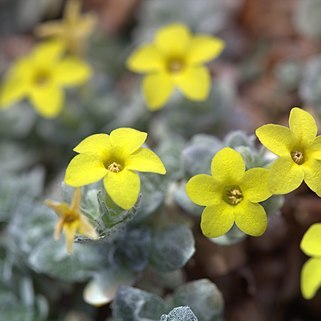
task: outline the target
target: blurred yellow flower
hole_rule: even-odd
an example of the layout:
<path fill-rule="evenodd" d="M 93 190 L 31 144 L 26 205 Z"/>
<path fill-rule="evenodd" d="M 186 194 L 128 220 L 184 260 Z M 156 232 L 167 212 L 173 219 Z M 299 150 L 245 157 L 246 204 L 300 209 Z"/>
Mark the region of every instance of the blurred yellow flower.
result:
<path fill-rule="evenodd" d="M 39 44 L 29 55 L 18 60 L 11 68 L 8 72 L 0 89 L 0 107 L 6 108 L 24 98 L 28 98 L 33 106 L 40 115 L 47 118 L 52 118 L 57 116 L 60 112 L 64 104 L 64 96 L 62 88 L 80 85 L 86 82 L 91 77 L 91 70 L 89 66 L 86 62 L 74 57 L 63 57 L 64 48 L 61 42 L 53 41 Z"/>
<path fill-rule="evenodd" d="M 65 182 L 71 186 L 81 186 L 96 182 L 102 179 L 107 193 L 116 204 L 124 209 L 129 209 L 133 207 L 138 198 L 140 190 L 140 178 L 136 171 L 147 172 L 152 172 L 161 174 L 165 174 L 166 170 L 162 162 L 156 154 L 150 150 L 141 146 L 145 141 L 148 134 L 131 128 L 119 128 L 112 131 L 110 135 L 104 134 L 97 134 L 89 136 L 73 149 L 79 154 L 72 159 L 66 170 Z"/>
<path fill-rule="evenodd" d="M 144 96 L 148 106 L 152 110 L 160 109 L 169 99 L 174 88 L 178 88 L 188 99 L 198 101 L 206 100 L 209 94 L 211 83 L 211 77 L 208 69 L 202 65 L 218 56 L 224 48 L 224 43 L 221 39 L 207 35 L 199 34 L 192 36 L 189 29 L 184 24 L 171 24 L 158 30 L 154 39 L 154 43 L 142 45 L 128 58 L 127 63 L 128 68 L 133 71 L 139 73 L 148 74 L 144 77 L 142 87 Z"/>
<path fill-rule="evenodd" d="M 62 231 L 65 236 L 68 254 L 72 254 L 73 245 L 73 241 L 76 233 L 78 233 L 89 237 L 96 240 L 98 236 L 96 232 L 94 227 L 90 224 L 86 216 L 81 213 L 80 207 L 81 195 L 80 190 L 78 187 L 75 191 L 72 202 L 70 206 L 65 203 L 61 203 L 50 200 L 46 200 L 45 204 L 51 208 L 56 212 L 59 217 L 59 220 L 57 224 L 54 232 L 54 236 L 56 240 L 58 240 Z"/>
<path fill-rule="evenodd" d="M 65 8 L 63 20 L 61 21 L 52 21 L 46 22 L 38 26 L 35 31 L 36 35 L 40 37 L 49 37 L 58 39 L 62 41 L 65 45 L 69 52 L 80 56 L 83 52 L 87 39 L 93 31 L 95 27 L 96 23 L 96 19 L 95 15 L 89 13 L 81 15 L 81 0 L 68 0 Z"/>
<path fill-rule="evenodd" d="M 261 143 L 268 149 L 279 157 L 271 166 L 269 178 L 269 188 L 272 194 L 286 194 L 298 188 L 304 179 L 309 188 L 321 197 L 321 136 L 316 136 L 318 130 L 314 118 L 307 112 L 299 108 L 292 108 L 289 119 L 289 127 L 272 124 L 268 124 L 261 127 L 256 130 L 256 134 Z"/>
<path fill-rule="evenodd" d="M 302 294 L 305 299 L 312 299 L 321 285 L 321 223 L 318 223 L 311 226 L 304 235 L 300 245 L 301 248 L 304 253 L 309 256 L 312 256 L 304 265 L 301 272 L 301 288 Z"/>
<path fill-rule="evenodd" d="M 238 228 L 246 234 L 254 236 L 259 236 L 263 234 L 267 226 L 267 218 L 264 208 L 257 202 L 261 202 L 272 196 L 267 187 L 268 170 L 263 168 L 253 168 L 245 171 L 245 164 L 241 154 L 230 148 L 226 147 L 219 151 L 212 160 L 211 165 L 211 171 L 212 175 L 200 174 L 193 177 L 186 183 L 186 190 L 187 194 L 194 203 L 202 206 L 206 206 L 202 214 L 201 221 L 201 228 L 204 235 L 210 238 L 218 237 L 229 231 L 235 222 Z"/>

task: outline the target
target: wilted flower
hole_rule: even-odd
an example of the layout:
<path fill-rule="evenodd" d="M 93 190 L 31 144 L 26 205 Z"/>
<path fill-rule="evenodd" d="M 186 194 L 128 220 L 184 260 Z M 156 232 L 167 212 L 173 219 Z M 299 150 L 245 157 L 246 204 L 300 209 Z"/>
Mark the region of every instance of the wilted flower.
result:
<path fill-rule="evenodd" d="M 199 205 L 206 206 L 202 214 L 201 221 L 201 228 L 205 236 L 212 238 L 223 235 L 230 230 L 235 222 L 239 229 L 248 235 L 259 236 L 263 234 L 267 226 L 267 218 L 264 208 L 259 203 L 272 196 L 268 189 L 267 182 L 269 171 L 263 168 L 253 168 L 245 171 L 245 163 L 240 153 L 228 147 L 219 151 L 213 158 L 211 164 L 211 170 L 212 176 L 205 174 L 200 174 L 193 177 L 186 183 L 186 190 L 187 194 L 193 202 Z"/>
<path fill-rule="evenodd" d="M 185 25 L 179 24 L 173 24 L 162 28 L 157 32 L 153 43 L 142 45 L 128 58 L 127 65 L 130 70 L 140 73 L 147 74 L 144 78 L 142 88 L 148 107 L 152 110 L 160 109 L 168 100 L 175 88 L 178 88 L 185 96 L 191 100 L 202 101 L 207 99 L 210 90 L 211 80 L 209 70 L 202 65 L 218 56 L 222 51 L 224 47 L 224 42 L 218 38 L 206 35 L 198 35 L 192 36 L 189 29 Z"/>
<path fill-rule="evenodd" d="M 73 149 L 80 154 L 72 159 L 66 170 L 65 182 L 71 186 L 81 186 L 96 182 L 103 178 L 104 185 L 107 193 L 117 205 L 124 209 L 129 209 L 133 207 L 138 198 L 140 190 L 140 178 L 136 171 L 147 172 L 152 172 L 161 174 L 165 174 L 166 170 L 162 162 L 156 154 L 149 149 L 141 147 L 147 137 L 147 133 L 142 132 L 131 128 L 119 128 L 112 131 L 110 135 L 104 134 L 97 134 L 89 136 Z"/>
<path fill-rule="evenodd" d="M 81 0 L 68 0 L 65 8 L 63 20 L 61 21 L 52 21 L 46 22 L 40 25 L 36 29 L 36 34 L 41 37 L 49 37 L 58 39 L 62 41 L 71 53 L 76 54 L 81 54 L 88 38 L 92 32 L 94 28 L 96 23 L 96 19 L 95 15 L 89 13 L 85 14 L 81 14 Z"/>
<path fill-rule="evenodd" d="M 301 288 L 302 294 L 305 299 L 312 299 L 321 285 L 321 223 L 317 223 L 312 225 L 307 231 L 303 237 L 300 246 L 303 252 L 308 256 L 312 256 L 304 265 L 301 272 Z"/>
<path fill-rule="evenodd" d="M 94 227 L 90 224 L 86 216 L 81 213 L 80 206 L 81 196 L 80 189 L 76 188 L 71 205 L 64 203 L 55 202 L 51 200 L 46 200 L 45 204 L 51 208 L 56 212 L 59 217 L 59 220 L 57 224 L 54 232 L 54 236 L 56 240 L 58 240 L 62 230 L 65 235 L 68 253 L 71 254 L 73 246 L 73 241 L 76 233 L 78 233 L 89 237 L 95 239 L 98 237 Z"/>
<path fill-rule="evenodd" d="M 271 124 L 264 125 L 256 130 L 256 134 L 263 145 L 279 157 L 271 166 L 268 184 L 272 194 L 286 194 L 298 188 L 304 179 L 309 188 L 321 197 L 321 136 L 316 137 L 317 131 L 316 123 L 313 117 L 307 112 L 298 108 L 292 108 L 289 119 L 289 127 Z"/>
<path fill-rule="evenodd" d="M 48 118 L 56 117 L 60 112 L 64 104 L 64 96 L 62 88 L 76 86 L 82 84 L 88 80 L 91 74 L 91 70 L 89 66 L 86 62 L 74 57 L 63 57 L 64 48 L 61 42 L 53 41 L 40 44 L 29 55 L 18 60 L 11 68 L 5 78 L 0 90 L 0 107 L 5 108 L 24 98 L 28 98 L 38 113 L 42 116 Z"/>

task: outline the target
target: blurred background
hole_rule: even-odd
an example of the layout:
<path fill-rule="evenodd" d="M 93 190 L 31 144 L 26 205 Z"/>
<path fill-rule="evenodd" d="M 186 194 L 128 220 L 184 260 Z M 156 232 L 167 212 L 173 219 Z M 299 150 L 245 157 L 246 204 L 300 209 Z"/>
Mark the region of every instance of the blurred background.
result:
<path fill-rule="evenodd" d="M 7 109 L 0 110 L 0 321 L 56 321 L 117 321 L 160 320 L 155 310 L 155 299 L 143 299 L 137 293 L 128 301 L 142 300 L 153 307 L 153 313 L 121 315 L 119 310 L 132 311 L 136 308 L 127 302 L 124 294 L 118 293 L 111 309 L 111 303 L 119 285 L 134 286 L 164 298 L 173 294 L 179 305 L 189 305 L 175 291 L 184 291 L 186 284 L 204 278 L 216 284 L 214 298 L 195 285 L 191 293 L 205 297 L 197 316 L 199 321 L 266 321 L 321 321 L 321 293 L 309 301 L 303 299 L 300 290 L 300 271 L 306 259 L 299 246 L 302 236 L 310 225 L 321 220 L 321 200 L 304 186 L 283 198 L 274 198 L 266 207 L 269 217 L 269 228 L 261 238 L 252 238 L 232 232 L 226 239 L 209 240 L 202 236 L 199 227 L 200 209 L 189 204 L 183 191 L 183 181 L 209 167 L 210 158 L 223 146 L 241 147 L 250 167 L 267 164 L 270 155 L 263 153 L 253 135 L 257 127 L 270 122 L 286 125 L 290 108 L 297 106 L 309 111 L 315 117 L 320 129 L 321 101 L 321 0 L 83 0 L 80 15 L 91 15 L 96 22 L 83 41 L 83 49 L 78 53 L 93 69 L 92 79 L 80 87 L 66 90 L 65 107 L 56 119 L 45 119 L 36 114 L 29 102 L 24 100 Z M 99 244 L 93 252 L 80 242 L 72 259 L 65 256 L 63 241 L 54 249 L 52 233 L 57 217 L 41 203 L 46 197 L 61 199 L 61 188 L 65 199 L 70 200 L 70 190 L 61 186 L 66 166 L 74 154 L 72 150 L 85 136 L 126 126 L 149 132 L 148 144 L 155 148 L 169 169 L 168 181 L 152 181 L 146 176 L 143 195 L 147 201 L 130 226 L 128 235 L 114 238 L 104 245 Z M 157 28 L 173 22 L 185 23 L 192 31 L 218 36 L 227 43 L 219 58 L 208 64 L 212 77 L 212 89 L 208 100 L 201 103 L 191 102 L 176 92 L 163 110 L 154 113 L 148 110 L 141 94 L 141 77 L 127 70 L 125 64 L 127 58 L 139 44 L 150 42 Z M 64 18 L 67 2 L 62 0 L 0 0 L 0 80 L 4 81 L 7 72 L 14 61 L 28 53 L 44 37 L 39 27 Z M 153 247 L 144 248 L 158 234 L 153 230 L 162 217 L 169 224 L 187 226 L 194 236 L 184 262 L 171 270 L 159 265 L 154 272 L 155 258 L 144 257 L 152 254 Z M 117 252 L 117 266 L 126 267 L 126 273 L 121 274 L 109 260 Z M 129 253 L 125 251 L 128 240 L 137 247 Z M 105 283 L 103 296 L 96 283 Z M 89 205 L 93 193 L 88 191 L 86 201 Z M 90 280 L 94 285 L 86 292 Z M 198 162 L 201 154 L 204 163 Z M 114 251 L 106 250 L 106 244 Z"/>

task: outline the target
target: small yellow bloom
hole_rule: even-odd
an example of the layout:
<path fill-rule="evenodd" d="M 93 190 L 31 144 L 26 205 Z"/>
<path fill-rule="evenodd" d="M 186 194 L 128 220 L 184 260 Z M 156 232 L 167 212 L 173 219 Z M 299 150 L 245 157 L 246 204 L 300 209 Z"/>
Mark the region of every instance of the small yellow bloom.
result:
<path fill-rule="evenodd" d="M 73 242 L 76 232 L 94 239 L 97 239 L 98 236 L 96 232 L 94 227 L 90 224 L 86 216 L 81 213 L 80 207 L 81 195 L 80 190 L 78 187 L 75 191 L 71 205 L 64 203 L 55 202 L 51 200 L 46 200 L 45 204 L 53 209 L 57 214 L 60 218 L 57 224 L 54 232 L 54 236 L 56 240 L 58 240 L 62 230 L 65 235 L 68 253 L 72 254 Z"/>
<path fill-rule="evenodd" d="M 212 176 L 204 174 L 196 175 L 189 180 L 186 185 L 186 190 L 187 194 L 194 203 L 202 206 L 206 206 L 202 214 L 201 221 L 201 228 L 204 235 L 211 238 L 223 235 L 230 230 L 235 222 L 239 229 L 248 235 L 259 236 L 263 234 L 267 226 L 267 218 L 264 208 L 258 203 L 265 200 L 271 196 L 267 186 L 268 170 L 263 168 L 253 168 L 245 171 L 245 164 L 241 154 L 230 148 L 226 147 L 219 151 L 212 160 L 211 165 L 211 170 Z"/>
<path fill-rule="evenodd" d="M 157 155 L 149 149 L 141 147 L 147 137 L 147 133 L 142 132 L 131 128 L 119 128 L 112 131 L 110 135 L 104 134 L 97 134 L 89 136 L 73 149 L 80 154 L 73 158 L 67 168 L 65 179 L 66 184 L 77 187 L 93 183 L 103 179 L 104 184 L 106 191 L 113 201 L 119 206 L 124 209 L 129 209 L 133 207 L 138 198 L 140 190 L 140 178 L 136 171 L 147 172 L 152 172 L 161 174 L 165 174 L 166 170 L 163 164 Z"/>
<path fill-rule="evenodd" d="M 127 65 L 130 70 L 139 73 L 148 74 L 144 77 L 142 87 L 144 96 L 148 106 L 152 110 L 156 110 L 162 108 L 164 104 L 168 101 L 174 88 L 178 88 L 188 99 L 198 101 L 206 100 L 209 94 L 211 82 L 209 70 L 202 65 L 216 57 L 223 51 L 224 43 L 221 39 L 207 35 L 199 34 L 192 36 L 189 29 L 185 25 L 179 24 L 172 24 L 158 30 L 154 39 L 154 43 L 142 45 L 131 55 L 127 61 Z"/>
<path fill-rule="evenodd" d="M 62 21 L 56 21 L 46 22 L 40 25 L 36 29 L 36 34 L 40 37 L 49 37 L 58 39 L 62 41 L 65 45 L 69 52 L 75 54 L 79 55 L 83 53 L 84 48 L 87 39 L 93 31 L 96 24 L 96 19 L 95 15 L 89 13 L 82 15 L 81 12 L 81 1 L 77 0 L 69 0 L 66 5 L 64 13 L 64 17 Z"/>
<path fill-rule="evenodd" d="M 309 188 L 321 197 L 321 136 L 316 137 L 317 131 L 316 123 L 313 117 L 307 112 L 298 108 L 292 108 L 289 119 L 289 127 L 271 124 L 265 125 L 256 130 L 256 135 L 264 146 L 279 157 L 271 166 L 268 185 L 272 194 L 286 194 L 298 188 L 304 179 Z"/>
<path fill-rule="evenodd" d="M 301 272 L 301 288 L 302 294 L 305 299 L 312 299 L 321 285 L 321 223 L 318 223 L 311 226 L 304 235 L 300 245 L 302 251 L 308 256 L 312 256 L 304 265 Z"/>
<path fill-rule="evenodd" d="M 91 70 L 87 63 L 75 57 L 63 57 L 64 49 L 62 43 L 54 41 L 40 44 L 27 56 L 22 58 L 15 63 L 8 72 L 0 89 L 0 107 L 6 108 L 24 98 L 28 98 L 38 113 L 42 116 L 48 118 L 56 117 L 60 112 L 64 104 L 64 96 L 61 88 L 75 86 L 82 84 L 88 80 L 91 74 Z"/>

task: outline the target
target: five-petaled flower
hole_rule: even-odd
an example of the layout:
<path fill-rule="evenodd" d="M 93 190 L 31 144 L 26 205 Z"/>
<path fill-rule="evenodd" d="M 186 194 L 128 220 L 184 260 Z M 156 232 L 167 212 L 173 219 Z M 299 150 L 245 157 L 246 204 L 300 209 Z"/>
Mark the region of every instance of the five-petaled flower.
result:
<path fill-rule="evenodd" d="M 312 225 L 307 231 L 303 237 L 300 246 L 303 252 L 307 255 L 312 257 L 305 263 L 302 269 L 301 274 L 301 288 L 302 294 L 305 299 L 312 299 L 321 285 L 321 223 L 317 223 Z"/>
<path fill-rule="evenodd" d="M 8 107 L 24 98 L 28 98 L 38 113 L 42 116 L 48 118 L 56 117 L 60 112 L 64 104 L 64 97 L 62 88 L 80 85 L 87 81 L 91 74 L 91 70 L 87 63 L 75 57 L 64 57 L 64 47 L 61 42 L 55 41 L 40 44 L 33 50 L 31 54 L 18 60 L 9 71 L 4 80 L 4 82 L 0 88 L 0 106 L 4 108 Z"/>
<path fill-rule="evenodd" d="M 96 22 L 96 16 L 90 13 L 85 14 L 81 14 L 81 0 L 68 0 L 65 8 L 63 20 L 61 21 L 50 21 L 39 25 L 36 29 L 36 34 L 41 37 L 48 37 L 58 39 L 62 41 L 65 45 L 69 52 L 79 55 L 83 53 L 87 38 L 88 38 L 94 29 Z"/>
<path fill-rule="evenodd" d="M 263 145 L 279 157 L 275 160 L 271 166 L 268 184 L 272 194 L 285 194 L 290 192 L 299 187 L 303 180 L 318 196 L 321 196 L 321 136 L 316 137 L 317 131 L 316 123 L 313 117 L 307 112 L 298 108 L 292 108 L 289 119 L 289 128 L 284 126 L 272 124 L 268 124 L 261 127 L 256 130 L 256 134 Z"/>
<path fill-rule="evenodd" d="M 162 28 L 157 32 L 153 43 L 142 45 L 128 58 L 127 65 L 130 70 L 140 73 L 147 74 L 144 78 L 142 87 L 144 96 L 148 106 L 152 110 L 156 110 L 161 108 L 168 100 L 175 87 L 178 88 L 185 96 L 191 100 L 202 101 L 207 98 L 210 90 L 211 78 L 208 69 L 202 65 L 218 56 L 222 51 L 224 47 L 224 43 L 221 39 L 207 35 L 199 34 L 192 36 L 189 29 L 185 25 L 179 24 L 172 24 Z"/>
<path fill-rule="evenodd" d="M 93 239 L 97 239 L 98 236 L 96 232 L 94 227 L 90 224 L 86 216 L 81 213 L 80 207 L 81 197 L 81 193 L 79 188 L 77 188 L 74 193 L 71 205 L 65 203 L 61 203 L 50 200 L 46 200 L 45 204 L 51 208 L 56 212 L 59 217 L 59 220 L 57 224 L 54 232 L 54 236 L 56 240 L 58 240 L 62 231 L 65 235 L 68 254 L 72 254 L 73 245 L 73 241 L 76 233 L 84 235 Z"/>
<path fill-rule="evenodd" d="M 140 190 L 140 178 L 136 171 L 147 172 L 152 172 L 161 174 L 165 174 L 166 170 L 162 162 L 154 152 L 147 148 L 141 147 L 147 137 L 147 133 L 142 132 L 131 128 L 119 128 L 112 131 L 110 135 L 104 134 L 96 134 L 88 137 L 81 142 L 73 150 L 79 154 L 72 159 L 66 170 L 65 182 L 69 185 L 77 187 L 96 182 L 102 179 L 107 193 L 116 204 L 124 209 L 129 209 L 133 207 L 138 198 Z"/>
<path fill-rule="evenodd" d="M 219 151 L 213 158 L 211 164 L 211 170 L 212 176 L 205 174 L 200 174 L 193 177 L 186 183 L 186 190 L 187 194 L 193 202 L 199 205 L 206 206 L 202 214 L 201 221 L 201 228 L 204 235 L 211 238 L 223 235 L 230 230 L 235 222 L 239 229 L 248 235 L 259 236 L 263 234 L 267 226 L 267 218 L 264 208 L 258 203 L 265 200 L 271 196 L 267 186 L 268 170 L 263 168 L 253 168 L 245 171 L 245 163 L 240 153 L 228 147 Z"/>

